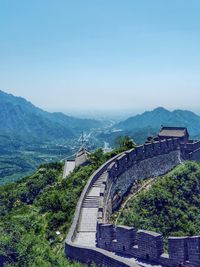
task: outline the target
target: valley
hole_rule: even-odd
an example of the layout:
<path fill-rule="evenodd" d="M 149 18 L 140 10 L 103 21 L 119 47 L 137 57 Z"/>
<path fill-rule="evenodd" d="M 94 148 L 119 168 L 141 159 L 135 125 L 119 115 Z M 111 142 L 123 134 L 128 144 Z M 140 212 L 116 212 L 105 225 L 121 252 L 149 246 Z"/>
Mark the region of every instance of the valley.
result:
<path fill-rule="evenodd" d="M 98 114 L 98 120 L 94 119 L 87 119 L 72 117 L 59 112 L 53 113 L 47 112 L 35 106 L 23 98 L 14 96 L 10 94 L 0 91 L 0 184 L 4 184 L 18 180 L 34 172 L 40 164 L 55 161 L 61 161 L 66 158 L 73 159 L 81 144 L 81 140 L 82 132 L 84 135 L 84 144 L 90 152 L 100 147 L 104 148 L 105 152 L 114 149 L 122 136 L 129 136 L 138 144 L 143 144 L 148 136 L 155 136 L 163 123 L 171 126 L 182 125 L 187 126 L 193 139 L 200 138 L 200 116 L 190 111 L 184 110 L 180 110 L 170 111 L 164 108 L 160 107 L 126 119 L 120 122 L 120 117 L 113 120 L 108 116 Z"/>
<path fill-rule="evenodd" d="M 23 98 L 19 97 L 0 91 L 0 185 L 19 180 L 35 171 L 40 164 L 49 162 L 60 161 L 67 157 L 71 159 L 81 146 L 81 141 L 80 136 L 84 133 L 85 139 L 85 143 L 91 151 L 104 144 L 96 139 L 96 133 L 104 128 L 104 123 L 93 119 L 81 119 L 68 116 L 62 113 L 49 113 L 35 106 Z"/>
<path fill-rule="evenodd" d="M 16 181 L 22 179 L 22 178 L 31 174 L 36 170 L 39 165 L 43 163 L 47 163 L 59 161 L 63 161 L 65 158 L 72 159 L 74 158 L 76 153 L 79 149 L 81 145 L 81 139 L 82 138 L 78 137 L 65 143 L 66 142 L 61 141 L 57 143 L 51 142 L 41 143 L 33 143 L 28 145 L 24 145 L 19 147 L 11 146 L 13 147 L 8 146 L 0 147 L 0 185 Z M 94 135 L 95 131 L 86 134 L 85 143 L 88 149 L 92 151 L 96 149 L 98 145 L 102 145 L 104 144 L 97 141 Z"/>

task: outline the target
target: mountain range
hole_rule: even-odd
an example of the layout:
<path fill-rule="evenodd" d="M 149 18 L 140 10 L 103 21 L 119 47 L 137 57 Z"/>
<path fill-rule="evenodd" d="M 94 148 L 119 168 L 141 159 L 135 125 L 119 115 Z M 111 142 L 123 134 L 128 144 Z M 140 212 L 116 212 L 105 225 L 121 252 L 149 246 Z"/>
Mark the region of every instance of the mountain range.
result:
<path fill-rule="evenodd" d="M 63 139 L 63 140 L 72 139 L 76 137 L 83 131 L 87 131 L 93 128 L 101 127 L 101 123 L 99 121 L 91 119 L 81 119 L 68 116 L 62 113 L 53 113 L 47 112 L 35 106 L 23 98 L 14 96 L 10 94 L 0 91 L 0 136 L 6 138 L 12 139 L 12 138 L 16 139 L 30 142 L 32 140 L 40 142 L 47 141 L 53 141 Z"/>
<path fill-rule="evenodd" d="M 113 144 L 115 139 L 119 136 L 124 135 L 128 135 L 132 137 L 136 142 L 140 144 L 144 142 L 148 136 L 155 136 L 158 132 L 161 127 L 161 125 L 166 126 L 174 126 L 187 127 L 189 131 L 191 138 L 200 138 L 200 116 L 190 111 L 186 110 L 178 110 L 170 111 L 162 107 L 159 107 L 151 111 L 147 111 L 143 113 L 129 118 L 114 125 L 110 130 L 105 133 L 101 133 L 99 136 L 100 139 L 104 139 L 109 142 Z"/>
<path fill-rule="evenodd" d="M 200 116 L 190 111 L 184 110 L 178 110 L 170 111 L 162 107 L 158 107 L 152 111 L 147 111 L 140 115 L 137 115 L 133 117 L 128 118 L 128 119 L 117 124 L 113 127 L 119 128 L 123 130 L 133 131 L 134 132 L 135 130 L 151 128 L 152 129 L 158 129 L 162 126 L 160 125 L 174 126 L 187 127 L 189 131 L 192 136 L 200 136 Z"/>
<path fill-rule="evenodd" d="M 75 153 L 80 145 L 78 139 L 82 131 L 86 133 L 91 133 L 93 129 L 102 127 L 102 123 L 96 120 L 90 119 L 81 119 L 68 116 L 62 113 L 53 113 L 47 112 L 35 106 L 23 98 L 14 96 L 10 94 L 0 91 L 0 184 L 17 180 L 33 172 L 41 163 L 54 161 L 58 161 Z"/>

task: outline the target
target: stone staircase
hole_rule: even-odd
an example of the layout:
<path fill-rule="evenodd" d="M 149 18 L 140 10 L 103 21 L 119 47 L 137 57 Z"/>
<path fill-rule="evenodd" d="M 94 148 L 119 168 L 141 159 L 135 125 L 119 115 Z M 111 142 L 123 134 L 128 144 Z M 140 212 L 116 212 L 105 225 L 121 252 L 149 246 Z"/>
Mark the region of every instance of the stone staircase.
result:
<path fill-rule="evenodd" d="M 95 247 L 96 243 L 96 233 L 97 219 L 100 196 L 100 194 L 101 186 L 106 177 L 107 173 L 108 172 L 104 172 L 94 183 L 88 193 L 82 204 L 81 209 L 81 213 L 78 226 L 76 238 L 74 241 L 76 244 Z"/>

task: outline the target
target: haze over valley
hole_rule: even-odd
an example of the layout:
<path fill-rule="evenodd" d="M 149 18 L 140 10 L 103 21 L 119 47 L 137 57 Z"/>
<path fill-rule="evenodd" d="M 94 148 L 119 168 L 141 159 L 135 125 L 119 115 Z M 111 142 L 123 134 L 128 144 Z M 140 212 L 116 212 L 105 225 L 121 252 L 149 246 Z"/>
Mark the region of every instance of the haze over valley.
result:
<path fill-rule="evenodd" d="M 94 113 L 91 117 L 88 114 L 87 119 L 74 117 L 66 115 L 60 112 L 47 112 L 35 106 L 30 102 L 21 97 L 16 97 L 10 94 L 0 91 L 0 128 L 1 132 L 0 139 L 0 147 L 1 151 L 0 162 L 0 183 L 5 183 L 19 179 L 33 172 L 42 163 L 74 158 L 81 145 L 81 135 L 84 134 L 84 144 L 90 152 L 100 147 L 107 149 L 115 148 L 117 139 L 122 136 L 129 136 L 138 144 L 142 144 L 148 136 L 155 136 L 162 125 L 188 127 L 192 138 L 200 138 L 200 116 L 190 111 L 182 110 L 178 110 L 170 111 L 164 108 L 160 107 L 150 111 L 146 111 L 139 115 L 128 117 L 130 113 L 120 112 L 109 115 L 99 114 Z"/>

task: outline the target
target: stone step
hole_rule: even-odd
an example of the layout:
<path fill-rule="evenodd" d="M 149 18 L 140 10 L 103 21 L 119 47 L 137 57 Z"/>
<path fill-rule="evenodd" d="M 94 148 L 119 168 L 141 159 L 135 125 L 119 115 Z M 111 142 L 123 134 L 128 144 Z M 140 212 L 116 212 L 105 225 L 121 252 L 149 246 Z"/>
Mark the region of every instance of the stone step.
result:
<path fill-rule="evenodd" d="M 98 208 L 88 208 L 82 207 L 82 213 L 81 211 L 80 221 L 78 229 L 79 232 L 91 232 L 96 231 L 96 226 L 97 222 L 96 221 L 98 210 Z"/>
<path fill-rule="evenodd" d="M 93 196 L 88 196 L 83 202 L 82 207 L 85 208 L 98 208 L 99 204 L 99 197 Z"/>
<path fill-rule="evenodd" d="M 90 195 L 88 194 L 85 199 L 98 199 L 100 197 L 95 195 Z"/>
<path fill-rule="evenodd" d="M 86 204 L 91 205 L 95 204 L 93 205 L 95 205 L 99 203 L 99 201 L 92 201 L 94 202 L 88 201 L 84 201 L 84 204 L 83 202 L 82 206 Z"/>
<path fill-rule="evenodd" d="M 87 198 L 85 199 L 83 203 L 94 203 L 99 201 L 99 197 L 97 198 L 93 198 L 95 199 L 91 198 L 93 199 Z"/>
<path fill-rule="evenodd" d="M 91 200 L 87 199 L 89 200 L 86 200 L 82 203 L 85 204 L 92 204 L 99 203 L 99 199 Z"/>
<path fill-rule="evenodd" d="M 99 184 L 103 183 L 104 180 L 97 180 L 97 181 L 93 183 L 95 184 Z"/>
<path fill-rule="evenodd" d="M 88 195 L 86 196 L 93 197 L 99 197 L 100 195 L 100 187 L 92 187 L 88 193 Z"/>
<path fill-rule="evenodd" d="M 95 187 L 101 187 L 102 183 L 105 181 L 105 176 L 103 175 L 98 179 L 96 180 L 92 186 Z"/>
<path fill-rule="evenodd" d="M 105 180 L 105 176 L 101 176 L 94 182 L 99 182 L 99 181 L 103 182 Z"/>
<path fill-rule="evenodd" d="M 98 202 L 97 204 L 91 204 L 93 205 L 89 204 L 85 204 L 81 206 L 84 208 L 92 208 L 90 209 L 94 208 L 98 208 L 99 206 Z"/>
<path fill-rule="evenodd" d="M 93 201 L 98 200 L 99 200 L 99 196 L 87 196 L 84 201 L 86 200 L 91 201 L 95 200 Z"/>
<path fill-rule="evenodd" d="M 102 183 L 102 182 L 98 183 L 93 184 L 92 188 L 93 187 L 101 187 Z"/>

